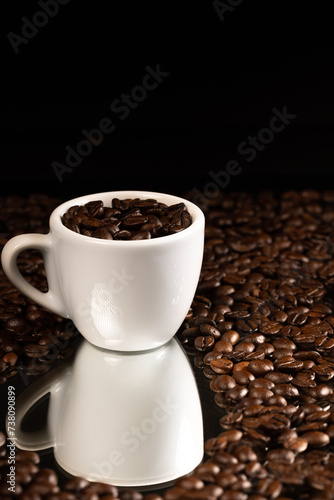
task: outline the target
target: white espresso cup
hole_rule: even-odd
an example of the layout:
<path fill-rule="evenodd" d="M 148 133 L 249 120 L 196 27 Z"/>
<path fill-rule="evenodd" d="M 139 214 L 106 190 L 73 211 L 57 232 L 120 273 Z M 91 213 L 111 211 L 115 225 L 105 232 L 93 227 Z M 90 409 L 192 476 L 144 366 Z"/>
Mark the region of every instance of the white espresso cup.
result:
<path fill-rule="evenodd" d="M 2 253 L 2 265 L 7 276 L 18 289 L 40 305 L 61 316 L 72 320 L 82 335 L 94 345 L 107 349 L 125 351 L 137 351 L 155 348 L 169 341 L 179 328 L 189 309 L 197 287 L 203 256 L 204 234 L 204 215 L 198 207 L 187 200 L 167 194 L 141 191 L 115 191 L 88 195 L 67 201 L 54 210 L 50 218 L 50 232 L 46 234 L 25 234 L 13 237 L 5 246 Z M 61 219 L 64 213 L 73 205 L 83 205 L 90 201 L 102 200 L 105 206 L 111 206 L 111 198 L 128 199 L 138 198 L 143 199 L 153 198 L 168 205 L 184 202 L 192 218 L 191 225 L 178 233 L 145 240 L 122 241 L 97 239 L 74 232 L 64 226 Z M 28 249 L 39 249 L 43 255 L 48 283 L 48 292 L 44 293 L 35 288 L 25 280 L 19 271 L 16 262 L 19 253 Z"/>
<path fill-rule="evenodd" d="M 53 447 L 56 461 L 64 470 L 73 475 L 120 486 L 145 486 L 169 482 L 192 471 L 202 460 L 204 450 L 202 412 L 197 386 L 188 358 L 175 338 L 159 348 L 138 353 L 123 353 L 97 348 L 83 339 L 73 360 L 53 370 L 35 381 L 16 400 L 16 417 L 15 446 L 25 450 L 40 450 Z M 40 431 L 28 432 L 23 430 L 22 422 L 29 409 L 49 392 L 50 399 L 45 426 Z"/>

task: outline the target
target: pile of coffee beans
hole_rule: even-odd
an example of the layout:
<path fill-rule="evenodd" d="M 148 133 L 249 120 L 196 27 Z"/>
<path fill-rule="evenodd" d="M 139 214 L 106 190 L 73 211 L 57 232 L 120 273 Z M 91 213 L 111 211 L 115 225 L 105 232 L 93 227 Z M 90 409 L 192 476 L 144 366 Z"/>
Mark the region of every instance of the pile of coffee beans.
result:
<path fill-rule="evenodd" d="M 209 200 L 206 209 L 206 238 L 204 259 L 196 296 L 179 336 L 188 353 L 193 355 L 196 366 L 202 368 L 217 404 L 223 411 L 220 421 L 222 433 L 206 441 L 206 454 L 211 457 L 207 465 L 212 484 L 220 486 L 224 492 L 217 495 L 223 499 L 261 500 L 266 498 L 293 499 L 306 498 L 327 500 L 334 498 L 334 300 L 334 191 L 321 192 L 306 190 L 301 192 L 289 191 L 276 198 L 272 192 L 262 192 L 254 196 L 247 193 L 232 193 Z"/>
<path fill-rule="evenodd" d="M 92 201 L 80 206 L 73 206 L 69 208 L 62 218 L 63 224 L 69 229 L 77 233 L 97 238 L 111 240 L 138 240 L 149 239 L 177 233 L 185 229 L 191 225 L 192 219 L 184 203 L 181 203 L 169 206 L 154 199 L 123 199 L 113 198 L 111 202 L 111 207 L 105 207 L 103 201 Z"/>
<path fill-rule="evenodd" d="M 83 499 L 162 500 L 195 499 L 202 500 L 334 500 L 334 251 L 334 191 L 286 191 L 278 196 L 271 192 L 223 194 L 210 199 L 203 208 L 206 216 L 206 236 L 204 260 L 197 291 L 190 310 L 178 334 L 186 351 L 193 359 L 197 370 L 201 370 L 216 404 L 221 432 L 206 440 L 204 460 L 191 475 L 178 479 L 172 488 L 159 495 L 155 493 L 147 494 L 75 478 L 60 486 L 55 471 L 39 467 L 39 454 L 18 451 L 17 469 L 18 489 L 23 499 Z M 3 383 L 9 376 L 11 385 L 22 374 L 27 377 L 47 371 L 75 348 L 75 337 L 78 333 L 72 323 L 45 311 L 21 294 L 0 274 L 0 375 Z M 17 196 L 1 200 L 0 222 L 2 243 L 18 232 L 47 231 L 47 216 L 56 201 L 41 197 L 22 202 Z M 38 253 L 26 252 L 20 256 L 20 268 L 25 277 L 42 290 L 47 289 L 42 259 Z M 10 498 L 5 482 L 8 466 L 4 435 L 0 434 L 0 497 Z"/>

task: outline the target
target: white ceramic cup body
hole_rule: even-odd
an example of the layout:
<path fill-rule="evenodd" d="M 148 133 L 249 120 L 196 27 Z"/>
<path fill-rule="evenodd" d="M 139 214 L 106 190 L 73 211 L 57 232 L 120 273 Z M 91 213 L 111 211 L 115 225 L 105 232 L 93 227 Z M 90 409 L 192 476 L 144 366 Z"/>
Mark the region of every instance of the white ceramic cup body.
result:
<path fill-rule="evenodd" d="M 191 472 L 203 458 L 203 426 L 201 407 L 197 387 L 189 361 L 177 341 L 173 339 L 159 348 L 139 353 L 122 353 L 98 349 L 86 341 L 81 344 L 75 358 L 74 363 L 61 371 L 56 370 L 38 380 L 19 397 L 16 404 L 17 418 L 16 446 L 23 449 L 38 450 L 53 446 L 55 457 L 60 466 L 69 473 L 93 481 L 100 481 L 121 486 L 144 486 L 168 482 Z M 21 422 L 32 404 L 49 391 L 51 392 L 46 428 L 36 433 L 21 432 Z"/>
<path fill-rule="evenodd" d="M 94 345 L 104 348 L 123 351 L 137 351 L 158 347 L 171 339 L 185 318 L 196 290 L 202 262 L 204 239 L 204 215 L 198 207 L 189 201 L 168 194 L 140 191 L 118 191 L 93 194 L 70 200 L 56 208 L 50 218 L 50 231 L 48 235 L 24 235 L 15 237 L 6 244 L 2 256 L 3 267 L 7 275 L 18 288 L 38 303 L 54 312 L 71 319 L 84 337 Z M 184 230 L 175 234 L 148 240 L 130 241 L 103 240 L 78 234 L 66 228 L 61 221 L 62 216 L 72 205 L 83 205 L 90 201 L 101 200 L 109 207 L 113 198 L 153 198 L 168 205 L 184 202 L 192 217 L 192 224 Z M 29 247 L 40 249 L 43 253 L 50 292 L 43 294 L 27 284 L 18 271 L 14 261 L 19 252 Z"/>

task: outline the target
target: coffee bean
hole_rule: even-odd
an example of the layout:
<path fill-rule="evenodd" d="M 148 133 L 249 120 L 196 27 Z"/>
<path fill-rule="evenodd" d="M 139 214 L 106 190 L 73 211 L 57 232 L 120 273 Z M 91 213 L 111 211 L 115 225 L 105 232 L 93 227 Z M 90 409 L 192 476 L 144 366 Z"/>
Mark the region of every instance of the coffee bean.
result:
<path fill-rule="evenodd" d="M 177 486 L 183 488 L 187 490 L 199 490 L 203 488 L 204 486 L 204 482 L 200 479 L 195 476 L 186 476 L 179 479 L 175 482 L 175 486 Z"/>
<path fill-rule="evenodd" d="M 241 446 L 237 446 L 234 450 L 234 454 L 240 462 L 249 463 L 247 462 L 255 461 L 257 460 L 257 456 L 255 452 L 249 446 L 243 445 L 239 445 Z"/>
<path fill-rule="evenodd" d="M 233 345 L 228 341 L 224 340 L 220 340 L 216 342 L 213 349 L 214 351 L 215 352 L 224 354 L 228 354 L 233 352 Z"/>
<path fill-rule="evenodd" d="M 245 397 L 248 393 L 248 389 L 244 386 L 240 386 L 236 385 L 236 386 L 232 388 L 227 391 L 225 396 L 227 400 L 234 401 L 239 401 Z"/>
<path fill-rule="evenodd" d="M 250 382 L 251 382 L 256 379 L 255 378 L 253 374 L 246 370 L 241 370 L 243 371 L 234 371 L 233 373 L 233 377 L 235 381 L 238 385 L 249 385 L 250 387 Z"/>
<path fill-rule="evenodd" d="M 217 392 L 223 391 L 224 392 L 229 391 L 227 390 L 232 389 L 237 385 L 235 381 L 231 376 L 225 374 L 223 375 L 215 376 L 212 380 L 211 384 L 210 385 L 211 389 Z"/>
<path fill-rule="evenodd" d="M 233 363 L 231 360 L 224 358 L 221 358 L 213 360 L 210 363 L 211 368 L 217 373 L 224 374 L 226 374 L 231 372 L 233 368 Z"/>
<path fill-rule="evenodd" d="M 224 500 L 246 500 L 248 499 L 248 495 L 242 491 L 238 490 L 225 490 L 224 493 L 224 497 L 223 495 Z"/>
<path fill-rule="evenodd" d="M 267 460 L 280 463 L 287 464 L 293 464 L 295 460 L 295 456 L 293 452 L 289 449 L 277 448 L 279 449 L 274 449 L 270 450 L 267 454 Z"/>
<path fill-rule="evenodd" d="M 232 346 L 236 344 L 239 340 L 240 338 L 239 333 L 231 329 L 222 334 L 222 341 L 230 342 L 229 343 L 233 345 Z"/>
<path fill-rule="evenodd" d="M 198 478 L 204 481 L 213 482 L 220 471 L 220 468 L 216 463 L 208 461 L 197 466 L 194 472 Z M 217 484 L 219 484 L 218 482 L 217 480 Z"/>
<path fill-rule="evenodd" d="M 265 479 L 260 479 L 260 480 L 257 486 L 257 493 L 264 494 L 265 498 L 269 498 L 273 499 L 277 498 L 280 494 L 282 490 L 282 484 L 280 481 L 267 478 L 263 478 Z"/>
<path fill-rule="evenodd" d="M 317 386 L 309 388 L 307 392 L 309 396 L 316 399 L 320 399 L 325 398 L 333 394 L 333 389 L 330 387 L 324 384 L 318 384 Z"/>
<path fill-rule="evenodd" d="M 248 361 L 244 361 L 234 364 L 233 371 L 233 373 L 240 371 L 242 371 L 246 370 L 250 362 Z"/>
<path fill-rule="evenodd" d="M 305 440 L 306 440 L 309 446 L 320 447 L 325 446 L 329 443 L 330 439 L 328 435 L 326 433 L 318 431 L 313 431 L 305 433 L 301 437 Z"/>
<path fill-rule="evenodd" d="M 296 453 L 301 453 L 307 449 L 308 445 L 308 441 L 306 439 L 295 437 L 297 438 L 289 438 L 285 440 L 283 444 L 285 448 L 289 449 Z"/>
<path fill-rule="evenodd" d="M 218 452 L 224 450 L 227 446 L 228 442 L 227 439 L 223 438 L 214 437 L 209 439 L 205 442 L 204 450 L 207 455 L 212 456 Z"/>
<path fill-rule="evenodd" d="M 300 371 L 303 369 L 303 361 L 299 360 L 297 360 L 292 356 L 283 356 L 278 359 L 275 364 L 275 368 L 279 371 L 290 373 L 292 373 Z"/>
<path fill-rule="evenodd" d="M 238 482 L 238 476 L 234 474 L 230 473 L 222 472 L 217 475 L 216 480 L 218 485 L 225 489 L 229 488 L 233 485 Z"/>
<path fill-rule="evenodd" d="M 226 439 L 228 442 L 229 443 L 237 442 L 241 439 L 243 434 L 242 433 L 240 430 L 229 430 L 231 431 L 226 431 L 220 434 L 219 436 Z"/>
<path fill-rule="evenodd" d="M 266 359 L 262 360 L 255 360 L 251 361 L 247 367 L 247 370 L 252 373 L 255 377 L 261 377 L 274 370 L 274 366 L 272 362 L 269 360 Z"/>
<path fill-rule="evenodd" d="M 270 406 L 287 406 L 287 402 L 285 398 L 283 396 L 279 395 L 276 394 L 276 395 L 271 396 L 264 401 L 264 404 Z"/>
<path fill-rule="evenodd" d="M 270 390 L 263 387 L 253 387 L 249 392 L 249 397 L 255 398 L 264 401 L 273 396 L 274 396 L 274 393 Z"/>
<path fill-rule="evenodd" d="M 241 354 L 245 354 L 253 352 L 255 348 L 255 346 L 253 343 L 249 342 L 239 342 L 234 348 L 234 352 L 240 352 Z"/>
<path fill-rule="evenodd" d="M 204 323 L 200 325 L 199 329 L 202 335 L 206 335 L 211 336 L 216 339 L 219 339 L 221 336 L 221 334 L 219 330 L 212 325 L 211 325 L 207 323 Z"/>
<path fill-rule="evenodd" d="M 280 395 L 284 397 L 285 398 L 294 398 L 298 396 L 299 394 L 298 388 L 290 384 L 277 384 L 273 390 L 273 391 L 276 395 Z"/>
<path fill-rule="evenodd" d="M 283 415 L 276 413 L 271 414 L 263 415 L 260 420 L 261 422 L 261 426 L 266 430 L 275 434 L 279 434 L 285 431 L 290 428 L 290 422 L 288 418 Z"/>
<path fill-rule="evenodd" d="M 210 336 L 198 336 L 195 340 L 194 344 L 197 350 L 202 351 L 206 351 L 210 350 L 214 343 L 215 342 L 214 337 Z"/>
<path fill-rule="evenodd" d="M 273 382 L 275 384 L 286 384 L 290 382 L 293 378 L 292 375 L 291 375 L 287 373 L 276 372 L 272 372 L 265 375 L 264 374 L 264 378 L 269 380 Z"/>

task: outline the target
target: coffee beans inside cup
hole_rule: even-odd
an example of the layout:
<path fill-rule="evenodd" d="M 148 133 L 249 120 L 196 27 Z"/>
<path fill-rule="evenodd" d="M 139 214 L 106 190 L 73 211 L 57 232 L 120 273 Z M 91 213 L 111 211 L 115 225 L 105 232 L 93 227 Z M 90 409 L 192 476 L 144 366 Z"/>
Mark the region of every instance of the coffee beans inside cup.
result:
<path fill-rule="evenodd" d="M 175 234 L 185 229 L 190 226 L 192 222 L 192 218 L 184 203 L 180 203 L 169 206 L 154 199 L 127 199 L 121 200 L 117 198 L 113 198 L 111 202 L 111 206 L 105 206 L 102 200 L 91 201 L 81 206 L 73 206 L 69 208 L 62 218 L 63 224 L 69 229 L 80 234 L 91 237 L 109 240 L 139 240 L 148 239 Z"/>

